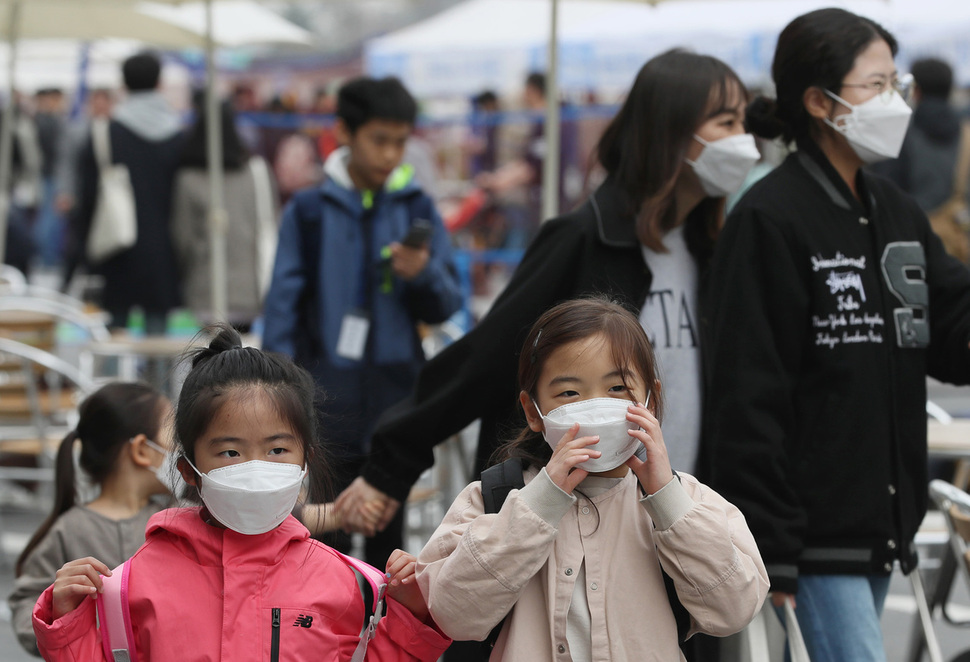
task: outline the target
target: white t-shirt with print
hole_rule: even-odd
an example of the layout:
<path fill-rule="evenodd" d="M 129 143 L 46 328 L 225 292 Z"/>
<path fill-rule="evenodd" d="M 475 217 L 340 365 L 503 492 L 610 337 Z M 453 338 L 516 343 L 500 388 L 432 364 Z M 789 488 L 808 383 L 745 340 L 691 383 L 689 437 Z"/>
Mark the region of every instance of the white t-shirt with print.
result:
<path fill-rule="evenodd" d="M 701 422 L 701 389 L 700 332 L 697 306 L 698 270 L 695 262 L 688 251 L 682 225 L 665 234 L 663 242 L 669 252 L 662 254 L 642 246 L 644 259 L 653 276 L 649 292 L 640 311 L 640 321 L 654 347 L 659 366 L 659 373 L 665 404 L 662 430 L 672 469 L 694 473 L 700 436 Z"/>

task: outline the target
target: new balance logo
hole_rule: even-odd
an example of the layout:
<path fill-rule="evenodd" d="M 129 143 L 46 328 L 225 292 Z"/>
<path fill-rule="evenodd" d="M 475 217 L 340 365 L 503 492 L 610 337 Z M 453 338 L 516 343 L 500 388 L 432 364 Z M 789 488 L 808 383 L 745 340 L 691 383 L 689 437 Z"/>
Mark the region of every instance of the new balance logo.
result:
<path fill-rule="evenodd" d="M 293 625 L 295 627 L 311 628 L 312 624 L 313 618 L 312 616 L 308 616 L 301 614 L 296 620 Z"/>

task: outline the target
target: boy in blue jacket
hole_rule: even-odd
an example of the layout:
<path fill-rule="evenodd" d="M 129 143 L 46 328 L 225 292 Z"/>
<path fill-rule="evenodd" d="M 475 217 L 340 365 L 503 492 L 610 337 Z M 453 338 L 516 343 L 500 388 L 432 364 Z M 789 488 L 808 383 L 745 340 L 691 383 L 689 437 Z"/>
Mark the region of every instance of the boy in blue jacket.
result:
<path fill-rule="evenodd" d="M 418 112 L 414 99 L 398 80 L 362 77 L 346 83 L 338 93 L 335 132 L 343 146 L 332 153 L 324 165 L 325 178 L 321 185 L 295 194 L 283 214 L 272 280 L 265 304 L 264 350 L 282 352 L 310 371 L 327 396 L 322 411 L 328 418 L 327 444 L 334 462 L 335 490 L 340 491 L 356 477 L 368 449 L 371 428 L 385 409 L 408 396 L 424 358 L 416 323 L 442 323 L 461 307 L 462 299 L 448 235 L 430 198 L 413 182 L 413 168 L 401 161 Z M 382 568 L 392 550 L 402 546 L 403 512 L 399 510 L 391 524 L 366 542 L 366 561 Z M 340 533 L 327 543 L 348 552 L 350 538 Z"/>

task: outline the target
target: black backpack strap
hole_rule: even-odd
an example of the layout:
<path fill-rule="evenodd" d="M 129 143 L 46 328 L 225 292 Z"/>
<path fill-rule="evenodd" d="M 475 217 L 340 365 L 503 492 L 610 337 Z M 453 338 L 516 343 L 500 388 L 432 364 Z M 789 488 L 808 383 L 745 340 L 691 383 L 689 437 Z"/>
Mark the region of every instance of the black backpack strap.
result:
<path fill-rule="evenodd" d="M 523 468 L 521 458 L 511 458 L 497 465 L 490 467 L 482 472 L 481 480 L 482 486 L 482 494 L 484 502 L 484 513 L 498 513 L 512 489 L 520 489 L 524 487 Z"/>
<path fill-rule="evenodd" d="M 511 458 L 499 464 L 494 465 L 483 471 L 481 477 L 482 493 L 484 504 L 484 514 L 498 513 L 512 489 L 521 489 L 525 485 L 523 475 L 523 466 L 520 458 Z M 489 633 L 482 643 L 483 650 L 487 653 L 493 648 L 505 623 L 507 614 Z"/>

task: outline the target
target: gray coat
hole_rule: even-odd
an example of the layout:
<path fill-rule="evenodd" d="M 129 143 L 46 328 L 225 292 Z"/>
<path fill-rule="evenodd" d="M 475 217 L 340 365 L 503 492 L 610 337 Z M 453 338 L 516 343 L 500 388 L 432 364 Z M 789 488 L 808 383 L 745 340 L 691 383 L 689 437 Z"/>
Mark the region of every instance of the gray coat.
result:
<path fill-rule="evenodd" d="M 227 240 L 227 259 L 228 307 L 230 321 L 248 323 L 261 313 L 263 299 L 268 283 L 276 248 L 278 207 L 275 185 L 261 157 L 254 157 L 248 164 L 237 170 L 225 171 L 225 203 L 229 225 Z M 177 173 L 174 191 L 172 234 L 184 299 L 187 305 L 201 321 L 208 321 L 211 316 L 210 238 L 207 218 L 210 196 L 208 172 L 197 168 L 183 168 Z M 257 190 L 257 177 L 261 178 L 262 191 L 269 193 L 267 201 Z"/>

